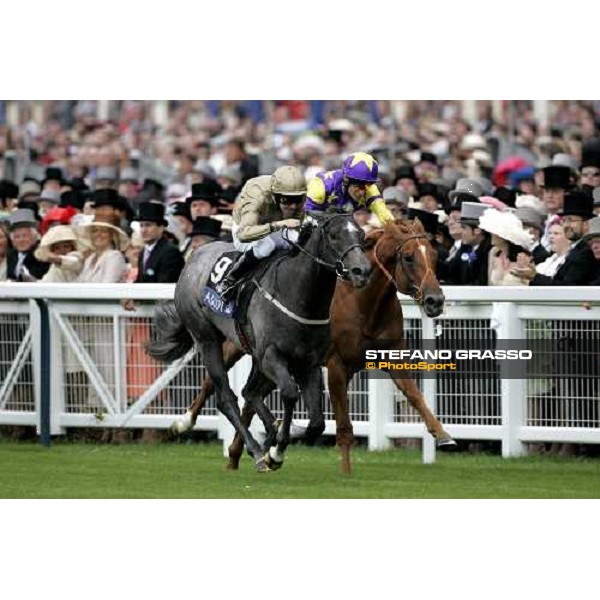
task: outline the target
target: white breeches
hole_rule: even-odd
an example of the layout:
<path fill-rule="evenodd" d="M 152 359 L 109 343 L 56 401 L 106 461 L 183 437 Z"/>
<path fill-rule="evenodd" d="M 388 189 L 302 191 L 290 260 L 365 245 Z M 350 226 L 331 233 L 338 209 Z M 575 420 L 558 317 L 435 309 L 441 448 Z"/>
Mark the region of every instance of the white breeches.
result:
<path fill-rule="evenodd" d="M 236 250 L 244 252 L 252 248 L 256 258 L 261 259 L 268 257 L 277 249 L 291 249 L 292 247 L 288 241 L 297 242 L 299 234 L 297 230 L 286 229 L 277 231 L 269 234 L 261 239 L 249 242 L 241 242 L 237 236 L 238 225 L 234 224 L 232 230 L 233 243 Z"/>

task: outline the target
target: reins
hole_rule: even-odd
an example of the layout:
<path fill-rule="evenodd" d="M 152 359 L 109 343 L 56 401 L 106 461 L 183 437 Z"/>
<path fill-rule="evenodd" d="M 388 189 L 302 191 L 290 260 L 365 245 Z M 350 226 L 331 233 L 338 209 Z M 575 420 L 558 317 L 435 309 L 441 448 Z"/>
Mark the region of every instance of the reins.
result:
<path fill-rule="evenodd" d="M 377 266 L 388 280 L 395 288 L 399 293 L 399 289 L 394 276 L 389 272 L 379 258 L 377 251 L 380 243 L 383 239 L 382 235 L 374 246 L 374 252 L 373 254 L 374 260 Z M 426 257 L 426 270 L 415 293 L 410 295 L 417 303 L 421 304 L 423 299 L 423 286 L 428 274 L 433 274 L 433 272 Z M 406 269 L 404 267 L 404 258 L 401 252 L 403 245 L 408 241 L 413 239 L 426 238 L 426 234 L 411 234 L 404 239 L 394 250 L 394 256 L 400 256 L 404 272 L 406 273 Z M 397 262 L 395 262 L 394 269 L 394 273 L 395 273 Z M 412 285 L 413 290 L 416 286 Z"/>

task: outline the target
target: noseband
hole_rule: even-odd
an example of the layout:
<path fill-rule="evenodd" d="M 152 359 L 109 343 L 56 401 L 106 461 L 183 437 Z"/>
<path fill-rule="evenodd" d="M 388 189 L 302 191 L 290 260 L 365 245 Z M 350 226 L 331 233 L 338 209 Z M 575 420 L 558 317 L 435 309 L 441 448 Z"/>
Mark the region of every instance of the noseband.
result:
<path fill-rule="evenodd" d="M 335 271 L 337 275 L 343 278 L 347 278 L 350 270 L 344 265 L 344 260 L 348 253 L 357 248 L 365 250 L 363 244 L 358 243 L 352 245 L 341 254 L 334 263 L 326 261 L 317 256 L 313 255 L 298 244 L 288 239 L 289 244 L 290 243 L 300 251 L 309 257 L 315 262 L 331 270 Z M 317 228 L 321 227 L 325 233 L 326 231 L 326 227 L 334 218 L 341 217 L 348 218 L 352 215 L 341 214 L 331 216 L 321 225 L 317 224 Z M 318 243 L 318 247 L 319 249 L 322 241 L 335 253 L 331 244 L 325 236 L 321 236 Z"/>
<path fill-rule="evenodd" d="M 396 282 L 395 278 L 397 263 L 396 259 L 394 263 L 394 276 L 387 270 L 379 258 L 377 252 L 379 245 L 384 237 L 382 235 L 374 246 L 374 259 L 377 265 L 391 284 L 395 287 L 398 292 L 400 291 Z M 429 273 L 434 274 L 427 259 L 426 262 L 426 271 L 422 278 L 418 287 L 411 283 L 411 291 L 410 295 L 418 304 L 422 304 L 423 298 L 423 288 L 425 279 Z M 407 273 L 402 253 L 401 253 L 403 245 L 410 240 L 422 238 L 427 239 L 426 234 L 410 234 L 395 247 L 394 252 L 395 258 L 400 257 L 400 261 L 404 272 Z"/>

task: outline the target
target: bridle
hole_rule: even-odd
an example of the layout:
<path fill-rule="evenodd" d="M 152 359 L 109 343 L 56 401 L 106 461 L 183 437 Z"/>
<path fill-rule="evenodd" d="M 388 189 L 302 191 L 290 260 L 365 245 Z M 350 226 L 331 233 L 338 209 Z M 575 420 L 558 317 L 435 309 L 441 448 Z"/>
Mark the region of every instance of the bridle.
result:
<path fill-rule="evenodd" d="M 337 275 L 343 278 L 348 279 L 349 271 L 344 262 L 345 257 L 353 250 L 357 248 L 364 250 L 364 245 L 360 243 L 353 244 L 340 255 L 334 263 L 326 261 L 315 255 L 309 252 L 297 243 L 290 240 L 286 235 L 286 240 L 301 252 L 310 258 L 314 262 L 336 272 Z M 349 218 L 353 215 L 343 214 L 337 214 L 329 217 L 321 224 L 317 222 L 316 228 L 322 228 L 325 233 L 327 232 L 326 226 L 337 217 Z M 332 254 L 336 253 L 326 236 L 321 235 L 319 239 L 317 248 L 320 255 L 320 247 L 322 242 L 328 246 Z"/>
<path fill-rule="evenodd" d="M 384 237 L 382 235 L 375 245 L 373 254 L 375 262 L 380 269 L 391 284 L 395 287 L 398 292 L 400 291 L 396 282 L 395 277 L 398 260 L 400 256 L 400 261 L 403 271 L 407 273 L 402 252 L 403 245 L 410 240 L 422 238 L 427 239 L 426 234 L 413 233 L 409 235 L 397 245 L 394 250 L 394 255 L 396 259 L 394 262 L 394 276 L 387 270 L 379 258 L 377 252 L 379 245 Z M 410 282 L 410 290 L 409 294 L 418 304 L 422 304 L 423 298 L 423 286 L 428 274 L 434 274 L 431 268 L 428 260 L 426 260 L 426 270 L 418 287 Z"/>

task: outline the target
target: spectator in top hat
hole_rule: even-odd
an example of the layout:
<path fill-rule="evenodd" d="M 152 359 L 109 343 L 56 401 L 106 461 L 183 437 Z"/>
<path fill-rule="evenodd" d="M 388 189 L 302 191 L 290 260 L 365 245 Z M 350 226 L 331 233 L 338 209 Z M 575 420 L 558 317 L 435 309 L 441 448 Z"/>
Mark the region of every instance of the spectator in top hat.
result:
<path fill-rule="evenodd" d="M 493 196 L 501 201 L 510 208 L 514 208 L 516 202 L 517 194 L 516 190 L 510 188 L 505 186 L 500 186 L 494 190 Z"/>
<path fill-rule="evenodd" d="M 97 190 L 95 191 L 109 189 L 116 190 L 118 177 L 117 168 L 113 166 L 101 166 L 96 169 L 94 189 Z"/>
<path fill-rule="evenodd" d="M 0 180 L 0 219 L 2 214 L 10 214 L 15 207 L 19 194 L 19 188 L 12 182 L 8 180 Z"/>
<path fill-rule="evenodd" d="M 385 203 L 395 220 L 404 219 L 407 211 L 410 198 L 407 192 L 394 186 L 384 188 L 382 195 Z M 377 226 L 381 226 L 380 222 Z"/>
<path fill-rule="evenodd" d="M 165 218 L 165 206 L 158 202 L 150 201 L 141 204 L 139 208 L 138 220 L 140 224 L 140 232 L 145 245 L 144 250 L 140 255 L 138 262 L 138 275 L 135 283 L 176 283 L 184 265 L 184 259 L 176 246 L 162 237 L 168 223 Z"/>
<path fill-rule="evenodd" d="M 564 200 L 566 192 L 571 188 L 571 171 L 569 167 L 560 165 L 543 168 L 544 183 L 543 184 L 542 199 L 546 207 L 548 217 L 546 221 L 544 233 L 542 237 L 542 243 L 547 250 L 548 248 L 548 234 L 550 226 L 557 221 L 559 211 L 561 211 L 564 205 Z"/>
<path fill-rule="evenodd" d="M 218 210 L 220 213 L 231 214 L 235 201 L 241 190 L 241 173 L 239 167 L 235 165 L 228 165 L 223 170 L 217 179 L 217 182 L 221 188 L 218 194 L 219 202 Z"/>
<path fill-rule="evenodd" d="M 463 202 L 461 208 L 461 219 L 462 243 L 465 247 L 461 249 L 461 260 L 460 283 L 464 285 L 488 285 L 488 258 L 491 247 L 490 234 L 481 228 L 478 221 L 488 207 L 482 203 Z"/>
<path fill-rule="evenodd" d="M 19 189 L 19 200 L 26 200 L 39 197 L 41 192 L 41 188 L 39 184 L 35 181 L 29 180 L 24 180 Z"/>
<path fill-rule="evenodd" d="M 41 194 L 37 200 L 39 209 L 39 215 L 43 218 L 47 213 L 51 209 L 58 206 L 60 201 L 60 193 L 57 191 L 46 189 L 44 189 Z"/>
<path fill-rule="evenodd" d="M 396 171 L 394 181 L 394 185 L 407 193 L 410 197 L 415 198 L 418 194 L 418 180 L 413 167 L 411 166 L 401 166 Z"/>
<path fill-rule="evenodd" d="M 208 217 L 198 217 L 194 222 L 193 227 L 190 234 L 192 251 L 206 244 L 219 239 L 221 231 L 222 223 L 214 218 Z"/>
<path fill-rule="evenodd" d="M 583 238 L 583 242 L 587 243 L 594 256 L 595 259 L 599 266 L 598 274 L 594 279 L 590 281 L 589 285 L 600 286 L 600 217 L 595 217 L 588 221 L 588 233 Z"/>
<path fill-rule="evenodd" d="M 214 187 L 206 183 L 192 184 L 191 195 L 185 200 L 188 205 L 191 217 L 193 222 L 198 216 L 211 216 L 217 214 L 218 199 L 215 193 Z"/>
<path fill-rule="evenodd" d="M 596 188 L 600 186 L 600 164 L 595 160 L 589 160 L 582 163 L 580 170 L 580 185 L 587 185 L 593 188 Z"/>
<path fill-rule="evenodd" d="M 105 188 L 100 190 L 95 190 L 91 197 L 94 203 L 94 208 L 95 220 L 111 224 L 117 227 L 121 227 L 121 217 L 123 209 L 122 203 L 116 190 L 109 188 Z"/>
<path fill-rule="evenodd" d="M 137 171 L 131 167 L 126 167 L 121 170 L 117 190 L 119 195 L 123 197 L 128 201 L 132 201 L 136 196 L 138 194 L 139 180 Z"/>
<path fill-rule="evenodd" d="M 591 251 L 582 239 L 588 232 L 587 221 L 594 217 L 593 210 L 593 199 L 575 190 L 565 197 L 564 207 L 559 213 L 563 223 L 565 234 L 572 244 L 564 262 L 553 277 L 548 276 L 537 273 L 532 264 L 521 263 L 513 272 L 518 276 L 523 277 L 530 281 L 530 285 L 540 285 L 551 286 L 586 285 L 597 276 L 598 266 Z"/>
<path fill-rule="evenodd" d="M 7 257 L 8 251 L 12 246 L 8 229 L 7 223 L 0 221 L 0 282 L 7 280 Z"/>
<path fill-rule="evenodd" d="M 439 227 L 439 221 L 438 216 L 434 213 L 429 211 L 413 208 L 409 208 L 407 217 L 409 220 L 414 219 L 419 219 L 427 235 L 429 241 L 436 253 L 436 275 L 440 269 L 443 271 L 445 262 L 448 256 L 448 252 L 444 246 L 437 240 L 437 235 Z"/>
<path fill-rule="evenodd" d="M 34 254 L 39 242 L 39 235 L 37 229 L 37 222 L 33 212 L 28 209 L 18 209 L 10 215 L 9 220 L 10 236 L 13 247 L 7 254 L 7 278 L 14 281 L 35 281 L 41 279 L 49 269 L 49 264 L 39 261 Z"/>
<path fill-rule="evenodd" d="M 415 172 L 420 183 L 426 183 L 439 176 L 439 168 L 437 162 L 437 156 L 431 152 L 422 151 L 420 155 L 420 159 L 415 168 Z"/>
<path fill-rule="evenodd" d="M 180 230 L 184 238 L 179 247 L 185 261 L 191 253 L 191 240 L 190 236 L 193 225 L 193 221 L 189 209 L 189 204 L 185 202 L 177 202 L 172 205 L 172 216 Z"/>
<path fill-rule="evenodd" d="M 437 186 L 430 183 L 423 183 L 419 185 L 419 194 L 417 199 L 420 204 L 422 210 L 432 213 L 439 209 L 439 198 Z"/>
<path fill-rule="evenodd" d="M 43 191 L 48 191 L 56 193 L 60 193 L 61 189 L 64 184 L 63 174 L 61 169 L 56 167 L 48 167 L 45 172 L 45 177 L 42 183 L 42 187 Z"/>

